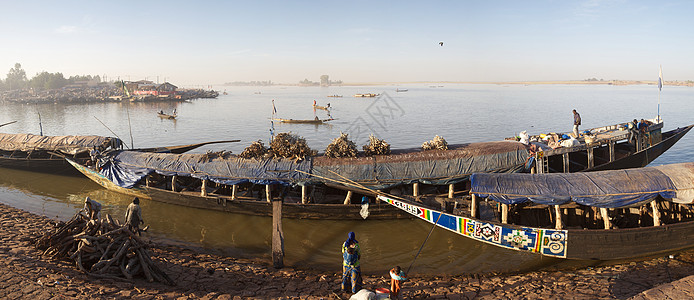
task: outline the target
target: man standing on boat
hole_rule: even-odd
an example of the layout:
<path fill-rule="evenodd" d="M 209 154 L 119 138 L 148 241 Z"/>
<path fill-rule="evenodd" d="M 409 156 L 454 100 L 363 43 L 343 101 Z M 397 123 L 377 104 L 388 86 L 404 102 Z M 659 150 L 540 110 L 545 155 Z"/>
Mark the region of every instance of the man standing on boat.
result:
<path fill-rule="evenodd" d="M 581 119 L 580 114 L 575 110 L 577 109 L 573 109 L 573 115 L 574 119 L 573 128 L 573 132 L 576 139 L 580 138 L 579 137 L 579 125 L 581 125 Z"/>
<path fill-rule="evenodd" d="M 139 198 L 135 197 L 131 204 L 127 208 L 125 215 L 125 219 L 126 223 L 125 223 L 132 232 L 140 235 L 139 224 L 144 223 L 141 213 L 141 209 L 139 205 Z"/>
<path fill-rule="evenodd" d="M 361 278 L 361 274 L 359 262 L 360 256 L 360 249 L 358 241 L 355 238 L 355 232 L 349 232 L 347 240 L 342 244 L 343 264 L 342 290 L 346 292 L 350 292 L 350 287 L 352 293 L 356 293 L 360 290 L 362 285 Z"/>

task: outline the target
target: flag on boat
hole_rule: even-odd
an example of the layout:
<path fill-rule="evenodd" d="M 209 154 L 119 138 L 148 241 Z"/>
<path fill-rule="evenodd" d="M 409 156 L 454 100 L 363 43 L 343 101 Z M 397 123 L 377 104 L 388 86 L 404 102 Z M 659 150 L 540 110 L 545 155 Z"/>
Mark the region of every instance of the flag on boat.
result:
<path fill-rule="evenodd" d="M 660 66 L 659 74 L 658 85 L 659 90 L 662 90 L 663 81 L 662 76 L 662 66 Z"/>

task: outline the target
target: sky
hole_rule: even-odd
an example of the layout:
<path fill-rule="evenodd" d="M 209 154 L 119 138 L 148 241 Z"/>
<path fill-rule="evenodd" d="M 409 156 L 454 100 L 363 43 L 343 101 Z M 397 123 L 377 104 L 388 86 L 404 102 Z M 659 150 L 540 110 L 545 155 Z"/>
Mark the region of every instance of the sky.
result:
<path fill-rule="evenodd" d="M 292 84 L 305 79 L 318 82 L 322 74 L 346 83 L 440 81 L 483 82 L 581 80 L 592 78 L 608 80 L 658 80 L 658 66 L 662 66 L 664 80 L 694 80 L 694 17 L 694 1 L 566 1 L 562 0 L 528 1 L 262 1 L 31 1 L 0 0 L 0 78 L 4 79 L 15 63 L 20 63 L 29 78 L 42 71 L 63 73 L 67 77 L 75 75 L 99 75 L 108 79 L 168 81 L 178 85 L 211 85 L 237 81 L 267 81 Z"/>

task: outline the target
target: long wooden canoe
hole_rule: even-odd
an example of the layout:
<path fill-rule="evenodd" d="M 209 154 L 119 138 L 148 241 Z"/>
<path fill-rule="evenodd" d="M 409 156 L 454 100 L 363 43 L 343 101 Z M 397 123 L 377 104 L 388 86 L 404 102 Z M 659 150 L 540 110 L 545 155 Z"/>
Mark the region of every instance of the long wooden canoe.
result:
<path fill-rule="evenodd" d="M 278 121 L 282 123 L 306 124 L 312 124 L 317 125 L 324 124 L 330 121 L 335 120 L 333 119 L 289 119 L 273 118 L 274 121 Z"/>

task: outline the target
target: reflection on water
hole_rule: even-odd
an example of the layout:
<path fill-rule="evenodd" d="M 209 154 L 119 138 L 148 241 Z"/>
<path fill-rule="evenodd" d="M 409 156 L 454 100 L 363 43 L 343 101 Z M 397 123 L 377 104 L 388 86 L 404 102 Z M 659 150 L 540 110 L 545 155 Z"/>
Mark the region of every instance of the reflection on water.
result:
<path fill-rule="evenodd" d="M 0 128 L 2 132 L 39 134 L 38 111 L 42 119 L 43 133 L 47 135 L 117 135 L 129 146 L 131 130 L 135 147 L 146 147 L 187 144 L 217 140 L 242 139 L 241 143 L 219 144 L 202 147 L 194 152 L 228 150 L 239 153 L 253 141 L 260 139 L 267 143 L 272 125 L 276 132 L 291 132 L 304 137 L 312 148 L 320 151 L 341 132 L 347 132 L 358 146 L 365 144 L 370 133 L 384 139 L 395 149 L 415 147 L 439 134 L 452 143 L 499 140 L 525 130 L 532 134 L 571 129 L 571 109 L 576 108 L 581 114 L 585 128 L 656 116 L 657 92 L 652 86 L 537 86 L 451 85 L 434 89 L 425 86 L 408 86 L 408 93 L 394 93 L 395 86 L 316 88 L 292 87 L 262 87 L 262 94 L 255 94 L 257 87 L 226 88 L 230 94 L 214 99 L 203 99 L 177 103 L 121 103 L 28 105 L 4 103 L 0 115 L 0 123 L 17 120 L 15 124 Z M 431 224 L 415 220 L 383 221 L 321 221 L 284 219 L 286 263 L 334 271 L 341 269 L 340 246 L 349 231 L 355 231 L 363 249 L 362 268 L 365 273 L 382 272 L 396 265 L 408 267 L 431 229 Z M 271 248 L 271 218 L 238 215 L 142 201 L 143 217 L 156 237 L 179 240 L 220 250 L 230 255 L 268 256 Z M 85 178 L 58 176 L 0 169 L 0 202 L 39 214 L 66 219 L 81 208 L 84 197 L 89 196 L 104 204 L 104 211 L 121 219 L 132 198 L 107 191 Z M 419 273 L 467 273 L 529 270 L 557 264 L 560 260 L 503 249 L 464 238 L 437 227 L 426 243 L 412 270 Z M 694 108 L 689 103 L 693 93 L 691 88 L 672 87 L 662 91 L 661 113 L 665 121 L 665 130 L 691 124 Z M 271 123 L 272 102 L 274 98 L 279 118 L 313 119 L 313 99 L 321 105 L 331 102 L 333 120 L 329 126 Z M 690 161 L 694 153 L 692 133 L 655 161 L 655 165 Z M 156 112 L 177 110 L 177 121 L 157 118 Z M 353 93 L 384 93 L 389 98 L 352 98 Z M 345 98 L 326 98 L 335 94 L 343 94 Z M 324 117 L 324 112 L 318 111 L 317 116 Z M 575 264 L 561 261 L 562 265 Z"/>

